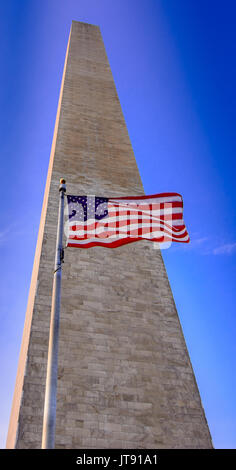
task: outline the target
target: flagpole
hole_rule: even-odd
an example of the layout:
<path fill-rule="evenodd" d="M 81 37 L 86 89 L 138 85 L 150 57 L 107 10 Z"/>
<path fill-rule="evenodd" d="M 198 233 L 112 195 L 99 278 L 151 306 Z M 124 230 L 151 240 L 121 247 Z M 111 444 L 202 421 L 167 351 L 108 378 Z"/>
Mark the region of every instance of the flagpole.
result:
<path fill-rule="evenodd" d="M 64 197 L 66 190 L 66 181 L 62 178 L 60 181 L 59 191 L 60 197 L 59 203 L 58 220 L 57 235 L 55 261 L 55 265 L 53 283 L 51 315 L 49 338 L 47 370 L 44 409 L 42 440 L 42 449 L 53 449 L 55 442 L 56 409 L 57 382 L 58 360 L 59 325 L 60 317 L 61 280 L 61 270 L 63 258 L 63 247 L 62 243 L 63 239 L 64 219 Z"/>

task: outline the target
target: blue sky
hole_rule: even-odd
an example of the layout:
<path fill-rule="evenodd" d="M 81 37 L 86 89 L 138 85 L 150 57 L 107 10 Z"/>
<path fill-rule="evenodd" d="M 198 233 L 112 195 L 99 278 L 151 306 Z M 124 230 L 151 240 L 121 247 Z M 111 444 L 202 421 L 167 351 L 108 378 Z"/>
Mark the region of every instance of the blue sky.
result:
<path fill-rule="evenodd" d="M 72 19 L 100 25 L 108 57 L 146 194 L 170 191 L 182 193 L 184 200 L 184 217 L 191 239 L 190 245 L 173 244 L 163 255 L 185 337 L 215 448 L 236 448 L 236 424 L 235 269 L 236 251 L 235 184 L 236 65 L 235 61 L 236 37 L 236 6 L 234 1 L 204 0 L 193 1 L 183 0 L 66 0 L 9 0 L 0 4 L 0 33 L 1 55 L 0 93 L 2 200 L 0 226 L 1 277 L 0 292 L 1 305 L 0 314 L 0 369 L 1 377 L 0 400 L 0 448 L 5 445 L 35 248 L 67 42 Z"/>

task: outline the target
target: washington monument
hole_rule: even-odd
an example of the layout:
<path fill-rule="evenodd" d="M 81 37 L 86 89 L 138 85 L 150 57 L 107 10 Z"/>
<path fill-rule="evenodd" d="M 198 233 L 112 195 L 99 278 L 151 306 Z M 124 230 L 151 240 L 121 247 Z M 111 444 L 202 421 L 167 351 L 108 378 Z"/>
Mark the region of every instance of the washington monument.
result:
<path fill-rule="evenodd" d="M 57 394 L 55 448 L 140 448 L 212 448 L 212 442 L 161 253 L 145 240 L 112 249 L 93 247 L 85 250 L 70 248 L 65 251 L 65 261 L 62 271 L 62 285 Z M 61 177 L 66 178 L 68 194 L 96 194 L 111 197 L 143 195 L 144 191 L 103 43 L 99 27 L 73 21 L 67 49 L 38 236 L 14 394 L 6 448 L 41 448 L 49 331 L 58 211 L 58 185 Z"/>

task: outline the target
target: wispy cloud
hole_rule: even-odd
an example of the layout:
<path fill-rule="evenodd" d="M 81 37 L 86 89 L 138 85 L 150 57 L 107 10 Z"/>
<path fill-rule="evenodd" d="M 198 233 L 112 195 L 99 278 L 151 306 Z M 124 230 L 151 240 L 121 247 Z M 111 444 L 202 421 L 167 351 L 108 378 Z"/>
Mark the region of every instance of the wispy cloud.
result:
<path fill-rule="evenodd" d="M 185 252 L 189 252 L 194 250 L 203 252 L 206 248 L 206 244 L 208 243 L 210 238 L 206 236 L 204 237 L 198 236 L 194 234 L 193 236 L 193 233 L 190 237 L 190 243 L 184 244 L 186 243 L 170 243 L 169 248 L 170 248 L 172 252 L 181 251 Z M 162 250 L 162 245 L 161 248 Z"/>
<path fill-rule="evenodd" d="M 0 231 L 0 243 L 4 243 L 8 238 L 10 231 L 11 230 L 10 227 L 5 229 L 4 229 Z"/>
<path fill-rule="evenodd" d="M 201 237 L 199 238 L 192 238 L 194 239 L 189 241 L 191 241 L 191 247 L 193 247 L 193 248 L 197 246 L 199 246 L 206 243 L 209 239 L 209 237 Z"/>
<path fill-rule="evenodd" d="M 15 222 L 11 224 L 7 227 L 0 229 L 0 245 L 4 245 L 5 243 L 9 241 L 10 238 L 15 237 L 13 238 L 20 237 L 30 235 L 35 232 L 34 231 L 31 224 L 31 227 L 25 223 L 23 223 L 25 222 L 21 220 Z"/>
<path fill-rule="evenodd" d="M 236 242 L 232 243 L 226 243 L 214 249 L 213 249 L 212 253 L 215 255 L 222 255 L 226 254 L 229 255 L 235 252 L 236 252 Z"/>
<path fill-rule="evenodd" d="M 200 234 L 194 233 L 190 238 L 190 244 L 176 244 L 172 243 L 171 247 L 172 251 L 183 250 L 181 251 L 191 252 L 189 251 L 197 252 L 202 255 L 231 255 L 236 253 L 236 242 L 230 242 L 232 243 L 226 242 L 217 245 L 217 240 L 215 240 L 209 236 L 200 236 Z"/>

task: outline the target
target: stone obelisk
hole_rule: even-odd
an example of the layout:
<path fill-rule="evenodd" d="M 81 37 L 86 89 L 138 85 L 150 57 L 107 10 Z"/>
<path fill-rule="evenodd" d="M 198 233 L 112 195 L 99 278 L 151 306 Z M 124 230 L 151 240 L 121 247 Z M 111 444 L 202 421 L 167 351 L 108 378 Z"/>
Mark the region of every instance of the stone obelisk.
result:
<path fill-rule="evenodd" d="M 211 438 L 162 257 L 160 250 L 153 250 L 153 243 L 142 241 L 114 249 L 96 247 L 85 250 L 73 248 L 66 249 L 62 275 L 62 287 L 55 448 L 212 448 Z M 99 27 L 73 21 L 70 34 L 66 56 L 39 231 L 32 276 L 7 441 L 7 448 L 41 448 L 47 358 L 58 207 L 58 186 L 61 176 L 67 180 L 67 194 L 89 194 L 110 197 L 140 195 L 144 192 L 102 39 Z"/>

